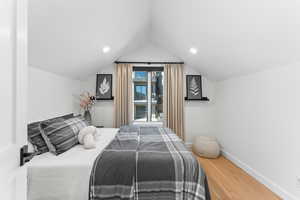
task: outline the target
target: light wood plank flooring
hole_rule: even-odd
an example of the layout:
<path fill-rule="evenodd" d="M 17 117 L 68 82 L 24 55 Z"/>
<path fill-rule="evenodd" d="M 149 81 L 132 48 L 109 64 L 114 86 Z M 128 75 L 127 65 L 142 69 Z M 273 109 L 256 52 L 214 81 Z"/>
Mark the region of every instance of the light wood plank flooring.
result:
<path fill-rule="evenodd" d="M 257 181 L 240 168 L 235 165 L 230 161 L 221 156 L 217 159 L 208 159 L 197 157 L 202 166 L 206 172 L 208 178 L 208 182 L 212 200 L 279 200 L 280 198 L 262 184 Z"/>

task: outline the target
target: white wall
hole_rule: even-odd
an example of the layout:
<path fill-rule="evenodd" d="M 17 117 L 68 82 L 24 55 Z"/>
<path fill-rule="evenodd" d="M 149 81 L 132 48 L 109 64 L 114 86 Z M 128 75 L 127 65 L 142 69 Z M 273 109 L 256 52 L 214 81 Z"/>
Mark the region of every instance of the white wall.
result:
<path fill-rule="evenodd" d="M 205 77 L 203 80 L 203 95 L 208 97 L 212 100 L 209 102 L 191 102 L 185 101 L 185 118 L 186 124 L 185 128 L 186 132 L 186 138 L 187 142 L 191 142 L 194 136 L 199 134 L 204 135 L 215 135 L 215 118 L 214 114 L 215 110 L 214 95 L 214 82 L 207 80 Z M 117 60 L 128 61 L 180 61 L 178 58 L 172 55 L 160 48 L 152 44 L 149 44 L 135 52 L 121 57 Z M 114 105 L 113 101 L 98 101 L 92 110 L 93 123 L 97 125 L 103 125 L 106 127 L 113 127 L 114 113 Z M 84 81 L 82 81 L 81 86 L 81 91 L 88 91 L 94 94 L 96 85 L 96 75 L 92 75 Z M 98 73 L 115 73 L 115 67 L 116 66 L 113 65 L 102 68 Z M 185 66 L 184 73 L 187 74 L 199 74 L 201 73 L 190 66 Z M 115 76 L 113 76 L 113 80 L 115 83 Z"/>
<path fill-rule="evenodd" d="M 300 63 L 293 65 L 261 72 L 224 81 L 217 84 L 217 113 L 218 137 L 227 155 L 241 165 L 245 169 L 276 192 L 286 199 L 300 199 L 300 183 L 297 183 L 297 179 L 300 175 L 300 93 L 299 89 L 300 83 Z"/>
<path fill-rule="evenodd" d="M 215 107 L 216 109 L 215 100 L 216 102 L 215 95 L 215 82 L 211 81 L 204 77 L 202 77 L 202 88 L 203 96 L 206 96 L 211 100 L 207 102 L 197 101 L 185 101 L 185 122 L 186 142 L 191 143 L 194 137 L 198 135 L 210 135 L 215 136 L 216 132 Z M 184 75 L 192 74 L 196 75 L 201 73 L 193 68 L 189 66 L 185 66 Z M 185 82 L 185 77 L 184 80 Z"/>
<path fill-rule="evenodd" d="M 79 103 L 78 99 L 80 90 L 80 81 L 72 79 L 51 73 L 33 67 L 29 67 L 28 81 L 28 121 L 31 122 L 50 118 L 74 112 L 74 113 L 78 113 L 79 109 Z"/>
<path fill-rule="evenodd" d="M 156 62 L 163 61 L 167 61 L 172 62 L 172 61 L 176 62 L 177 61 L 181 61 L 179 58 L 171 54 L 167 51 L 156 45 L 148 42 L 147 44 L 135 51 L 125 55 L 121 56 L 118 60 L 123 61 L 138 61 L 136 62 L 144 61 L 148 61 L 153 62 L 158 61 Z"/>

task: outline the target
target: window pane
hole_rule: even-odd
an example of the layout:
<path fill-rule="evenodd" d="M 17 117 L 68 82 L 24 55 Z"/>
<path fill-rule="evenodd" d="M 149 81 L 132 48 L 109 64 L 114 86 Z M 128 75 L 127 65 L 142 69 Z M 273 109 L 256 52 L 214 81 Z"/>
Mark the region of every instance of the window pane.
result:
<path fill-rule="evenodd" d="M 147 121 L 147 105 L 143 104 L 137 104 L 133 105 L 135 106 L 135 112 L 134 116 L 135 116 L 134 120 L 139 121 Z"/>
<path fill-rule="evenodd" d="M 151 72 L 151 95 L 151 121 L 162 121 L 163 119 L 163 85 L 164 81 L 163 72 Z"/>
<path fill-rule="evenodd" d="M 147 85 L 135 85 L 134 88 L 135 86 L 134 93 L 134 99 L 137 100 L 146 100 L 147 98 Z"/>
<path fill-rule="evenodd" d="M 134 78 L 133 76 L 134 81 L 144 81 L 142 82 L 147 81 L 147 72 L 143 71 L 137 71 L 135 72 L 134 73 Z"/>
<path fill-rule="evenodd" d="M 137 71 L 133 73 L 133 79 L 134 99 L 134 120 L 139 121 L 147 121 L 148 101 L 147 95 L 148 85 L 147 86 L 148 78 L 148 73 L 143 71 Z"/>

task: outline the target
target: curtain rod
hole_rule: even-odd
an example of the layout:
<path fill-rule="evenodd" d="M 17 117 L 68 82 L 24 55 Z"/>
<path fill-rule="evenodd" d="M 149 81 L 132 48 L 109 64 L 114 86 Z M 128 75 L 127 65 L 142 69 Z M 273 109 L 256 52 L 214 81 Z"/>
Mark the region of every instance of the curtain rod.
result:
<path fill-rule="evenodd" d="M 184 62 L 136 62 L 122 61 L 115 61 L 114 63 L 118 64 L 122 63 L 123 64 L 150 64 L 148 65 L 153 64 L 184 64 Z"/>

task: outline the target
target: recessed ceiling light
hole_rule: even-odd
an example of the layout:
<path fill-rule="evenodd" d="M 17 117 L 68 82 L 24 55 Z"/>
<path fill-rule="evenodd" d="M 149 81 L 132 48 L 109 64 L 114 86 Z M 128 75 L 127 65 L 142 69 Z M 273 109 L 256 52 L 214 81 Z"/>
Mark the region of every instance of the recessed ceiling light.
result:
<path fill-rule="evenodd" d="M 197 48 L 191 47 L 193 48 L 189 48 L 191 49 L 189 50 L 191 54 L 197 54 Z"/>
<path fill-rule="evenodd" d="M 103 54 L 104 53 L 107 53 L 111 50 L 109 46 L 104 46 L 102 49 Z"/>

